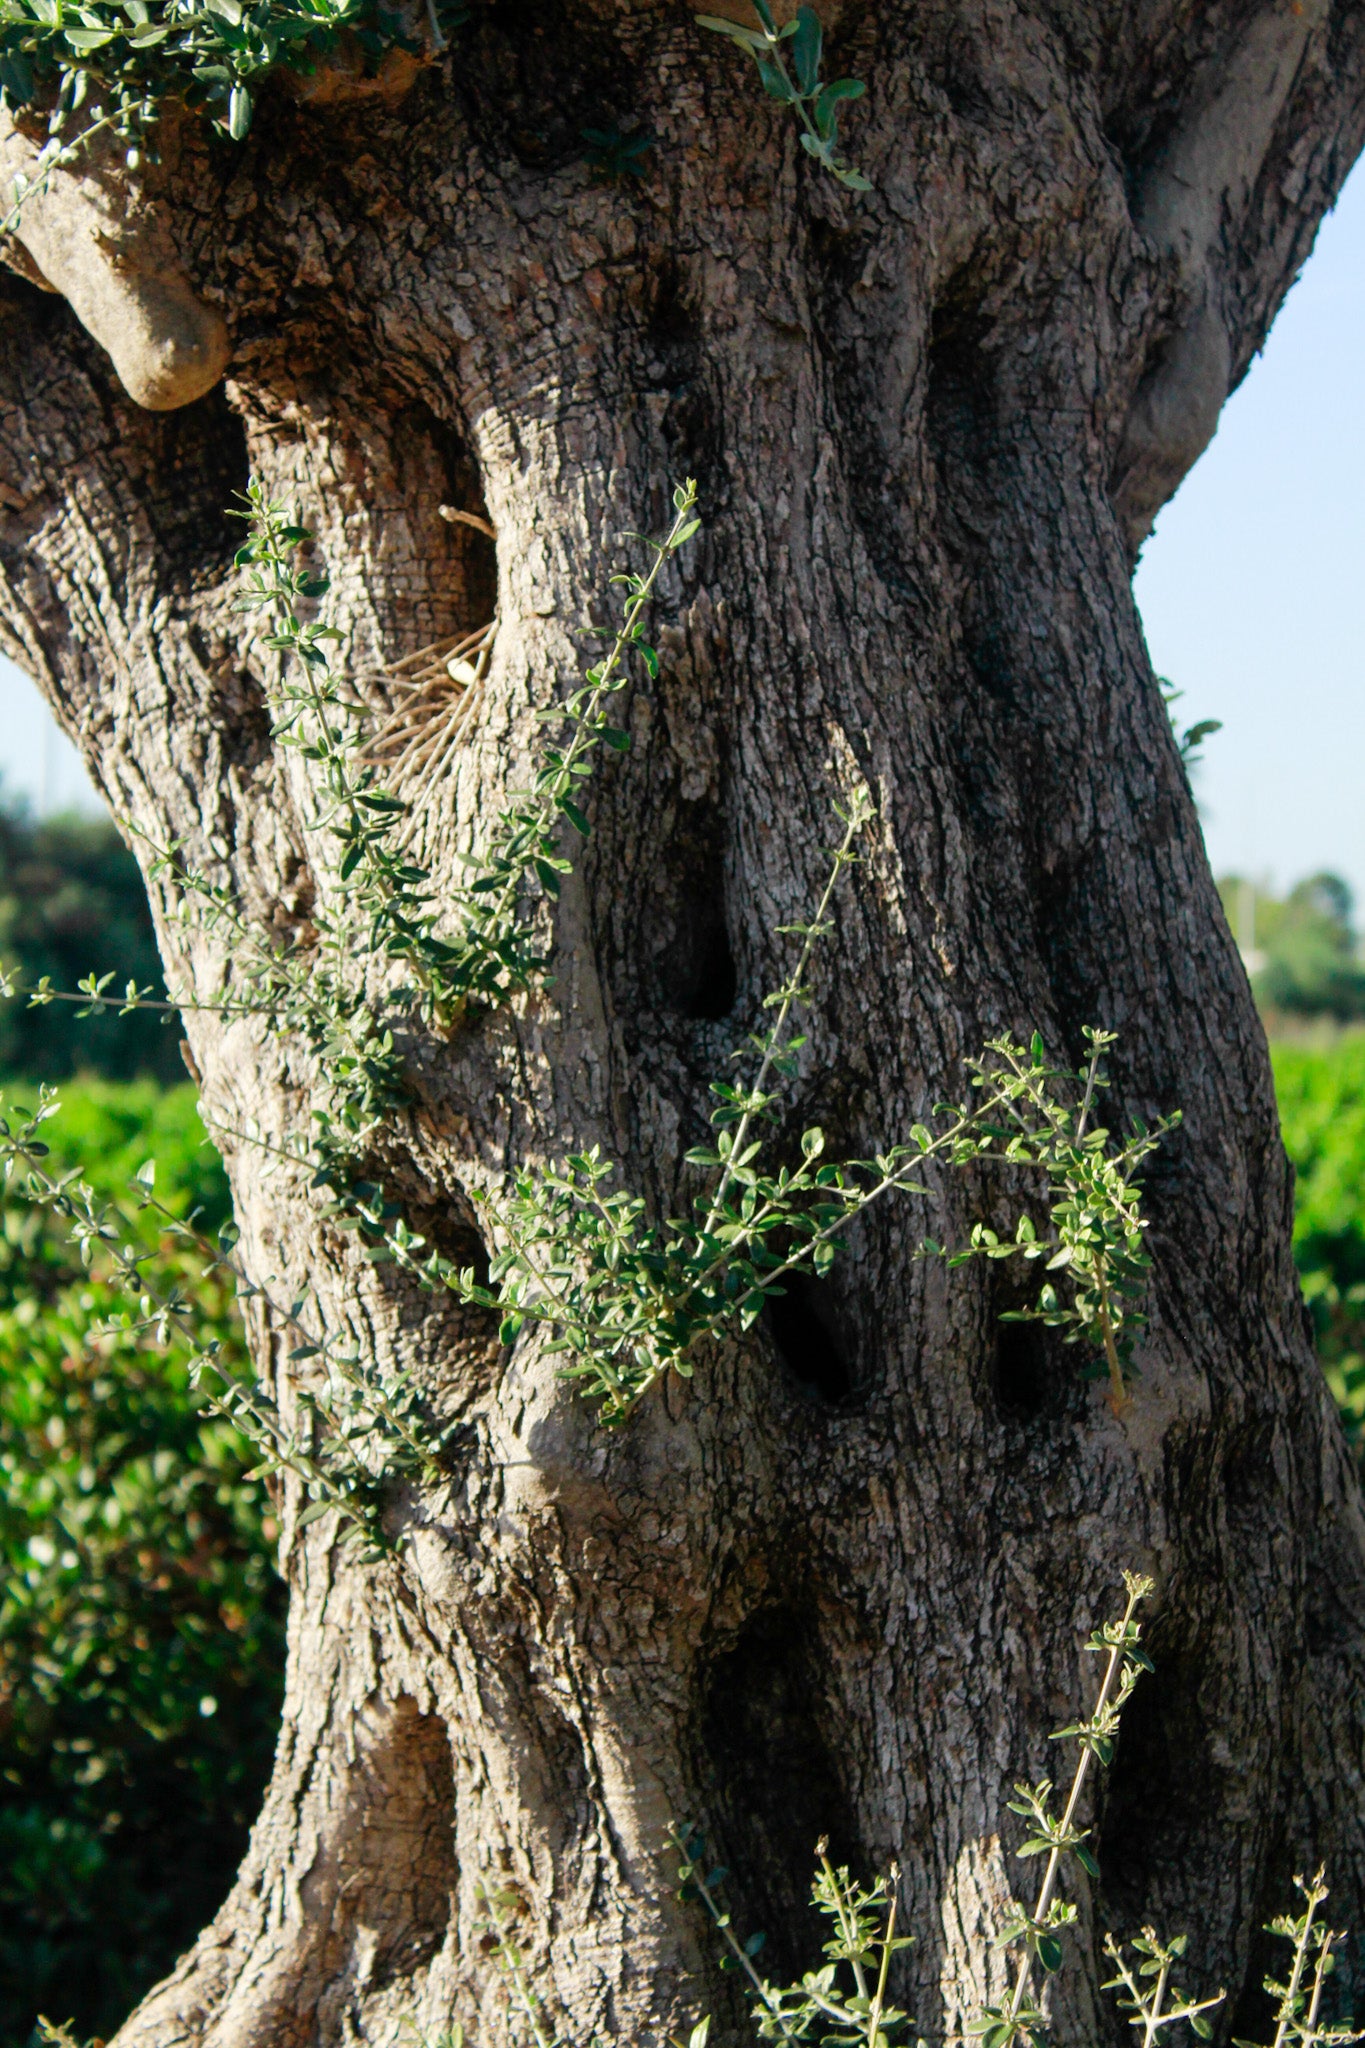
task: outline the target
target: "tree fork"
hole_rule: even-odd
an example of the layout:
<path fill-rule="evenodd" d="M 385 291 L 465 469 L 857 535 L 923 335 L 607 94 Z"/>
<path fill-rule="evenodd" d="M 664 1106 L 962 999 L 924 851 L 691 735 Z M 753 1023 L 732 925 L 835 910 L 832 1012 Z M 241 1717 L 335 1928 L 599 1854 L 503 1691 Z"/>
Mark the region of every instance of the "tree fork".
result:
<path fill-rule="evenodd" d="M 226 1141 L 245 1257 L 261 1278 L 314 1287 L 331 1322 L 384 1368 L 417 1370 L 442 1418 L 466 1424 L 446 1490 L 394 1488 L 396 1555 L 353 1562 L 327 1519 L 301 1532 L 286 1500 L 290 1675 L 277 1772 L 237 1887 L 193 1952 L 127 2023 L 125 2043 L 391 2040 L 460 2019 L 495 2039 L 507 2025 L 482 1951 L 479 1888 L 504 1885 L 524 1902 L 517 1937 L 539 1993 L 573 2033 L 655 2036 L 705 2007 L 736 2017 L 695 1911 L 674 1901 L 669 1820 L 701 1820 L 781 1961 L 806 1961 L 805 1901 L 815 1841 L 870 1873 L 901 1864 L 895 1995 L 934 2042 L 1007 1987 L 992 1941 L 1014 1878 L 1006 1800 L 1081 1693 L 1079 1645 L 1127 1566 L 1152 1572 L 1159 1684 L 1136 1696 L 1100 1819 L 1101 1886 L 1081 1904 L 1082 1965 L 1058 1980 L 1057 2038 L 1093 2042 L 1101 1928 L 1188 1927 L 1230 2023 L 1290 1870 L 1327 1860 L 1337 1911 L 1365 1923 L 1365 1527 L 1359 1489 L 1305 1331 L 1290 1257 L 1290 1191 L 1256 1014 L 1220 908 L 1129 590 L 1133 549 L 1246 367 L 1363 139 L 1365 21 L 1357 7 L 1127 7 L 984 11 L 933 0 L 828 22 L 839 68 L 867 80 L 843 135 L 873 192 L 843 193 L 804 156 L 786 112 L 684 11 L 489 8 L 399 103 L 280 93 L 241 146 L 208 145 L 188 123 L 146 192 L 197 302 L 225 321 L 233 347 L 225 387 L 172 412 L 141 412 L 62 297 L 23 274 L 3 286 L 0 622 L 127 825 L 184 842 L 281 935 L 306 935 L 324 886 L 305 831 L 307 771 L 269 741 L 265 659 L 233 611 L 225 506 L 252 472 L 294 502 L 332 576 L 356 671 L 386 665 L 490 617 L 495 530 L 498 628 L 478 730 L 439 784 L 411 792 L 438 886 L 523 772 L 609 574 L 632 560 L 620 529 L 660 530 L 669 483 L 697 476 L 708 525 L 661 583 L 663 673 L 629 702 L 632 747 L 592 787 L 593 838 L 549 922 L 554 984 L 537 997 L 407 1045 L 412 1109 L 376 1163 L 438 1242 L 468 1235 L 467 1190 L 599 1141 L 660 1214 L 695 1192 L 681 1156 L 705 1131 L 706 1087 L 789 964 L 772 927 L 806 914 L 834 799 L 868 785 L 878 806 L 867 865 L 841 887 L 794 1098 L 844 1149 L 867 1153 L 954 1093 L 990 1033 L 1039 1031 L 1078 1060 L 1087 1023 L 1120 1030 L 1114 1116 L 1182 1107 L 1183 1133 L 1151 1176 L 1153 1322 L 1121 1416 L 1048 1338 L 1001 1333 L 998 1269 L 912 1255 L 926 1221 L 947 1242 L 994 1213 L 986 1181 L 943 1182 L 930 1220 L 909 1204 L 868 1214 L 829 1280 L 605 1436 L 529 1330 L 507 1354 L 480 1317 L 367 1264 L 305 1192 Z M 235 1131 L 306 1129 L 309 1077 L 298 1052 L 246 1022 L 185 1020 L 209 1115 Z M 638 116 L 656 132 L 639 184 L 605 183 L 581 156 L 579 128 Z M 168 966 L 211 991 L 224 961 L 153 893 Z M 304 1376 L 279 1332 L 255 1331 L 260 1371 L 287 1411 Z"/>

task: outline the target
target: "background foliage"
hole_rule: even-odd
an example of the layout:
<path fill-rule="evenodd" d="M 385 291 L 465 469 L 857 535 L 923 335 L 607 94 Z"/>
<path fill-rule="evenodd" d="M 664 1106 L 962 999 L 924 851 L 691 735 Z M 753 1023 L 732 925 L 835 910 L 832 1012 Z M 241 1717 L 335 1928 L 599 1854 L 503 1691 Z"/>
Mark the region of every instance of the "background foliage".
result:
<path fill-rule="evenodd" d="M 68 814 L 35 822 L 21 806 L 0 801 L 0 960 L 30 984 L 47 974 L 56 988 L 72 989 L 93 969 L 117 968 L 120 988 L 129 977 L 162 993 L 163 985 L 145 891 L 137 865 L 111 822 Z M 0 1074 L 20 1074 L 30 1081 L 58 1081 L 84 1069 L 123 1079 L 146 1074 L 170 1082 L 184 1078 L 176 1029 L 164 1027 L 150 1011 L 122 1020 L 112 1015 L 81 1020 L 73 1007 L 53 1004 L 37 1011 L 14 999 L 0 1006 Z"/>
<path fill-rule="evenodd" d="M 1280 1018 L 1289 1023 L 1308 1017 L 1330 1017 L 1342 1022 L 1365 1017 L 1365 971 L 1353 922 L 1353 898 L 1347 883 L 1332 873 L 1318 873 L 1297 884 L 1283 900 L 1239 877 L 1227 877 L 1218 884 L 1229 920 L 1247 964 L 1258 1004 L 1273 1029 Z"/>
<path fill-rule="evenodd" d="M 282 1675 L 282 1603 L 273 1565 L 273 1526 L 261 1484 L 246 1480 L 247 1449 L 227 1424 L 197 1415 L 182 1356 L 128 1336 L 92 1337 L 92 1328 L 122 1308 L 122 1298 L 88 1273 L 38 1212 L 8 1201 L 0 1209 L 0 1733 L 0 2042 L 18 2048 L 44 2009 L 85 2033 L 110 2031 L 218 1907 L 240 1857 L 273 1753 Z M 215 1222 L 227 1213 L 226 1179 L 199 1126 L 191 1089 L 87 1080 L 68 1088 L 50 1131 L 54 1157 L 111 1194 L 154 1152 L 160 1193 L 180 1212 L 199 1204 Z M 206 1324 L 230 1346 L 242 1345 L 234 1303 L 167 1239 L 157 1258 L 160 1277 L 192 1287 Z"/>
<path fill-rule="evenodd" d="M 1350 888 L 1338 876 L 1321 872 L 1299 883 L 1282 899 L 1234 875 L 1220 881 L 1220 892 L 1268 1029 L 1285 1147 L 1296 1170 L 1294 1247 L 1321 1360 L 1357 1449 L 1365 1456 L 1365 1033 L 1355 1021 L 1365 1018 L 1365 974 Z"/>
<path fill-rule="evenodd" d="M 1285 1145 L 1296 1170 L 1294 1254 L 1314 1323 L 1320 1358 L 1358 1448 L 1365 1448 L 1365 1032 L 1349 1032 L 1317 1044 L 1272 1043 L 1272 1056 Z"/>

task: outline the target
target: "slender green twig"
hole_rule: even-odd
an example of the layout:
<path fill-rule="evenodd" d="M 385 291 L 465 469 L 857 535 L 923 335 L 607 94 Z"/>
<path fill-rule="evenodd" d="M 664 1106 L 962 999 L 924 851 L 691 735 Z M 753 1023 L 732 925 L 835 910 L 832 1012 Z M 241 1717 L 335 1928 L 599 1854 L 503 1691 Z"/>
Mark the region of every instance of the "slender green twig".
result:
<path fill-rule="evenodd" d="M 813 6 L 801 5 L 792 20 L 779 28 L 767 0 L 752 0 L 761 28 L 757 31 L 724 17 L 697 15 L 697 24 L 736 43 L 754 59 L 763 89 L 772 99 L 795 108 L 802 129 L 801 142 L 806 152 L 843 186 L 858 193 L 872 190 L 871 182 L 836 151 L 838 123 L 843 105 L 863 95 L 863 81 L 845 77 L 826 83 L 820 77 L 824 31 Z"/>
<path fill-rule="evenodd" d="M 506 1889 L 480 1886 L 478 1896 L 493 1942 L 493 1955 L 513 2003 L 527 2024 L 536 2048 L 558 2048 L 557 2037 L 547 2030 L 541 2016 L 541 2002 L 531 1985 L 520 1948 L 513 1933 L 508 1909 L 521 1904 L 516 1894 Z"/>

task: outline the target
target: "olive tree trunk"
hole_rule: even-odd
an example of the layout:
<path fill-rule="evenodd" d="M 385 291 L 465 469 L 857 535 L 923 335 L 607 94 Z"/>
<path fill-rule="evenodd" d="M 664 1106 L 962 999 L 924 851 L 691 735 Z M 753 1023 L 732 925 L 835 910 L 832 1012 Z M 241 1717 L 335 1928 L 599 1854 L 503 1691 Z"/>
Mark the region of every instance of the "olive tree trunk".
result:
<path fill-rule="evenodd" d="M 741 2009 L 662 1847 L 669 1817 L 701 1822 L 773 1972 L 818 1960 L 806 1895 L 818 1835 L 864 1874 L 900 1862 L 903 1998 L 930 2043 L 956 2037 L 1004 1967 L 992 1944 L 1020 1867 L 1011 1785 L 1062 1769 L 1049 1737 L 1095 1682 L 1084 1634 L 1113 1611 L 1122 1567 L 1154 1573 L 1154 1657 L 1093 1810 L 1101 1865 L 1052 2000 L 1061 2044 L 1119 2037 L 1099 1998 L 1102 1929 L 1189 1928 L 1192 1986 L 1229 1986 L 1223 2033 L 1255 2023 L 1260 1928 L 1307 1861 L 1326 1858 L 1338 1912 L 1365 1930 L 1365 1528 L 1359 1487 L 1312 1352 L 1290 1256 L 1291 1191 L 1261 1034 L 1129 590 L 1134 548 L 1212 432 L 1360 145 L 1365 114 L 1365 12 L 1348 0 L 897 0 L 828 14 L 836 71 L 870 82 L 845 137 L 875 191 L 857 198 L 821 175 L 738 51 L 663 4 L 545 10 L 497 0 L 412 82 L 332 71 L 304 100 L 279 91 L 240 148 L 169 129 L 156 183 L 127 207 L 113 171 L 62 180 L 0 297 L 0 639 L 42 685 L 121 821 L 205 864 L 282 938 L 302 938 L 326 878 L 303 767 L 270 741 L 267 661 L 232 608 L 230 498 L 253 472 L 315 529 L 357 677 L 499 616 L 487 694 L 465 745 L 406 791 L 439 890 L 527 769 L 539 711 L 570 688 L 640 530 L 666 522 L 670 482 L 696 475 L 706 531 L 664 576 L 655 616 L 663 669 L 622 714 L 634 742 L 591 785 L 594 835 L 552 918 L 549 991 L 406 1046 L 413 1107 L 394 1120 L 376 1170 L 432 1242 L 470 1246 L 468 1191 L 598 1142 L 657 1213 L 686 1213 L 714 1080 L 791 961 L 774 928 L 809 913 L 838 801 L 864 781 L 878 815 L 818 961 L 791 1131 L 818 1121 L 842 1154 L 869 1154 L 966 1085 L 965 1061 L 1003 1029 L 1078 1060 L 1087 1023 L 1115 1028 L 1113 1118 L 1185 1112 L 1147 1181 L 1156 1277 L 1132 1406 L 1116 1416 L 1075 1352 L 997 1319 L 1020 1295 L 1009 1270 L 917 1258 L 917 1246 L 1041 1204 L 1037 1182 L 959 1174 L 863 1218 L 832 1276 L 605 1433 L 530 1331 L 505 1350 L 487 1320 L 365 1261 L 292 1168 L 223 1136 L 251 1272 L 304 1290 L 386 1370 L 415 1369 L 439 1418 L 463 1424 L 446 1485 L 392 1490 L 393 1555 L 366 1565 L 285 1499 L 291 1655 L 278 1766 L 239 1881 L 215 1922 L 118 2037 L 127 2048 L 395 2041 L 462 2022 L 487 2043 L 511 2024 L 480 1928 L 479 1886 L 511 1886 L 535 1985 L 568 2037 L 656 2040 L 709 2008 L 727 2039 Z M 228 1133 L 307 1134 L 310 1072 L 299 1047 L 195 1015 L 185 1025 L 208 1116 Z M 619 121 L 655 132 L 639 181 L 595 176 L 579 132 Z M 171 919 L 154 882 L 169 969 L 211 994 L 226 965 L 214 941 Z M 308 1369 L 262 1324 L 256 1358 L 287 1407 Z"/>

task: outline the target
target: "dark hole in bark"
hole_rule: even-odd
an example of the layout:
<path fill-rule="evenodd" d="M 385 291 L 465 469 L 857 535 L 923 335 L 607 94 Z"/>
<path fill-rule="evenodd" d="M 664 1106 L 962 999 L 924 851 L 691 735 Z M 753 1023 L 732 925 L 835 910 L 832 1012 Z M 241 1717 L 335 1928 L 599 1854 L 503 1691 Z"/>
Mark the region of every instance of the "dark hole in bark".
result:
<path fill-rule="evenodd" d="M 926 367 L 926 418 L 930 436 L 941 458 L 948 454 L 978 464 L 988 452 L 996 421 L 995 378 L 987 347 L 989 324 L 973 308 L 970 289 L 964 287 L 951 293 L 932 313 Z M 940 461 L 941 487 L 951 474 Z"/>
<path fill-rule="evenodd" d="M 1041 1324 L 1009 1321 L 997 1319 L 994 1370 L 994 1384 L 997 1401 L 1004 1414 L 1020 1419 L 1033 1419 L 1046 1408 L 1049 1396 L 1049 1346 L 1047 1333 Z"/>
<path fill-rule="evenodd" d="M 1223 1470 L 1223 1485 L 1230 1513 L 1234 1516 L 1244 1516 L 1255 1522 L 1263 1512 L 1265 1500 L 1274 1498 L 1279 1486 L 1276 1468 L 1276 1429 L 1272 1420 L 1254 1421 L 1236 1432 L 1229 1444 Z"/>
<path fill-rule="evenodd" d="M 17 336 L 21 331 L 31 334 L 35 323 L 50 324 L 65 315 L 76 329 L 75 319 L 65 301 L 4 264 L 0 264 L 0 333 Z"/>
<path fill-rule="evenodd" d="M 400 496 L 422 548 L 431 550 L 429 616 L 407 596 L 407 607 L 413 618 L 404 630 L 417 633 L 416 645 L 398 650 L 406 654 L 429 638 L 471 631 L 493 619 L 497 603 L 497 562 L 495 541 L 463 520 L 442 518 L 440 506 L 488 519 L 479 467 L 462 435 L 425 405 L 413 404 L 396 417 L 392 431 L 393 462 Z"/>
<path fill-rule="evenodd" d="M 855 1376 L 826 1282 L 803 1273 L 792 1273 L 783 1280 L 784 1293 L 769 1297 L 764 1317 L 781 1359 L 802 1390 L 826 1407 L 837 1408 L 848 1406 L 855 1392 Z"/>
<path fill-rule="evenodd" d="M 497 1368 L 502 1349 L 499 1311 L 468 1303 L 440 1287 L 431 1293 L 411 1281 L 404 1284 L 405 1313 L 420 1325 L 434 1314 L 442 1321 L 441 1353 L 445 1361 L 439 1385 L 433 1381 L 427 1389 L 437 1408 L 444 1413 L 451 1390 L 469 1399 Z M 363 1176 L 383 1187 L 387 1196 L 399 1203 L 410 1226 L 424 1239 L 425 1245 L 461 1269 L 472 1269 L 477 1285 L 489 1285 L 489 1250 L 466 1199 L 458 1188 L 441 1194 L 411 1173 L 390 1174 L 376 1161 Z"/>
<path fill-rule="evenodd" d="M 669 454 L 669 473 L 697 477 L 703 502 L 715 509 L 722 502 L 728 480 L 724 468 L 724 437 L 711 368 L 701 338 L 701 328 L 693 302 L 686 295 L 679 265 L 667 256 L 653 273 L 646 340 L 650 353 L 646 370 L 654 387 L 668 395 L 660 431 Z"/>
<path fill-rule="evenodd" d="M 673 1006 L 681 1016 L 700 1021 L 721 1021 L 733 1011 L 737 993 L 737 974 L 725 923 L 723 903 L 716 901 L 701 904 L 689 930 L 682 933 L 675 970 Z"/>
<path fill-rule="evenodd" d="M 537 172 L 555 171 L 584 159 L 583 127 L 631 126 L 649 102 L 622 39 L 581 13 L 560 20 L 552 33 L 543 11 L 526 0 L 510 0 L 495 10 L 484 10 L 463 44 L 462 84 L 468 119 L 485 146 L 510 150 L 521 164 Z"/>
<path fill-rule="evenodd" d="M 139 445 L 137 458 L 129 448 L 130 468 L 145 488 L 142 504 L 155 535 L 165 588 L 178 591 L 201 587 L 226 575 L 244 536 L 240 523 L 229 516 L 229 508 L 238 504 L 249 483 L 250 467 L 244 422 L 230 407 L 221 386 L 193 404 L 166 414 L 137 413 L 134 428 Z"/>
<path fill-rule="evenodd" d="M 991 1264 L 988 1269 L 989 1303 L 992 1322 L 987 1356 L 992 1390 L 999 1415 L 1011 1423 L 1033 1423 L 1044 1417 L 1058 1418 L 1078 1401 L 1085 1407 L 1088 1393 L 1082 1374 L 1091 1354 L 1082 1346 L 1065 1346 L 1059 1333 L 1036 1321 L 1015 1321 L 1006 1319 L 1036 1305 L 1042 1276 L 1037 1266 L 1015 1259 Z"/>
<path fill-rule="evenodd" d="M 433 1199 L 429 1189 L 420 1194 L 404 1201 L 405 1212 L 430 1245 L 453 1263 L 463 1268 L 472 1268 L 478 1285 L 487 1286 L 489 1277 L 489 1251 L 464 1195 L 458 1193 L 444 1203 Z"/>
<path fill-rule="evenodd" d="M 848 1803 L 821 1727 L 819 1683 L 820 1651 L 800 1610 L 782 1608 L 756 1616 L 734 1648 L 713 1665 L 703 1708 L 703 1743 L 714 1774 L 703 1818 L 715 1834 L 707 1847 L 720 1853 L 732 1873 L 726 1890 L 736 1909 L 737 1932 L 742 1940 L 759 1931 L 767 1935 L 759 1966 L 766 1974 L 791 1976 L 808 1967 L 829 1934 L 809 1900 L 819 1838 L 828 1836 L 832 1860 L 860 1871 L 870 1866 L 847 1828 Z"/>
<path fill-rule="evenodd" d="M 668 937 L 655 959 L 659 1006 L 692 1021 L 720 1021 L 731 1014 L 737 997 L 738 979 L 727 925 L 720 820 L 713 805 L 681 806 L 668 848 L 670 873 L 660 877 L 650 911 Z"/>
<path fill-rule="evenodd" d="M 664 367 L 675 372 L 692 367 L 698 346 L 698 326 L 692 310 L 683 296 L 681 269 L 671 253 L 661 260 L 651 275 L 652 292 L 648 309 L 648 339 Z"/>
<path fill-rule="evenodd" d="M 1217 1987 L 1206 1976 L 1227 1971 L 1230 1957 L 1217 1951 L 1218 1926 L 1229 1897 L 1249 1875 L 1254 1853 L 1245 1817 L 1246 1769 L 1256 1767 L 1250 1756 L 1220 1765 L 1210 1743 L 1213 1728 L 1236 1741 L 1226 1708 L 1239 1689 L 1227 1672 L 1225 1685 L 1209 1667 L 1217 1658 L 1217 1646 L 1172 1641 L 1158 1628 L 1147 1638 L 1156 1673 L 1143 1676 L 1124 1710 L 1114 1763 L 1102 1782 L 1098 1855 L 1104 1880 L 1098 1921 L 1125 1939 L 1146 1923 L 1174 1930 L 1204 1923 L 1205 1933 L 1198 1980 L 1201 1996 Z M 1238 1919 L 1234 1910 L 1223 1925 Z"/>
<path fill-rule="evenodd" d="M 409 1218 L 430 1246 L 461 1269 L 472 1269 L 477 1284 L 485 1288 L 489 1282 L 490 1260 L 487 1244 L 473 1221 L 464 1213 L 462 1204 L 445 1207 L 434 1204 L 411 1203 L 406 1205 Z M 463 1310 L 473 1325 L 486 1323 L 490 1331 L 498 1328 L 496 1312 L 466 1306 Z"/>

